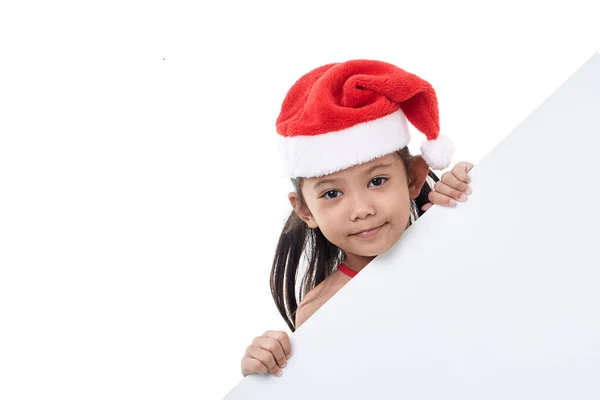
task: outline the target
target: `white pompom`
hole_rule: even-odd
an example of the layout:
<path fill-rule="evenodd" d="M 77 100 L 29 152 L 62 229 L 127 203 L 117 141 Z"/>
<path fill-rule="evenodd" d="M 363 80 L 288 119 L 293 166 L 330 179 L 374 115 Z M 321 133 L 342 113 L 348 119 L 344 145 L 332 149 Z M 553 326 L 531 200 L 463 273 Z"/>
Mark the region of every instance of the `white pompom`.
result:
<path fill-rule="evenodd" d="M 450 165 L 455 149 L 452 142 L 447 136 L 439 135 L 437 139 L 433 141 L 426 141 L 422 143 L 421 148 L 422 157 L 432 169 L 441 170 L 446 168 Z"/>

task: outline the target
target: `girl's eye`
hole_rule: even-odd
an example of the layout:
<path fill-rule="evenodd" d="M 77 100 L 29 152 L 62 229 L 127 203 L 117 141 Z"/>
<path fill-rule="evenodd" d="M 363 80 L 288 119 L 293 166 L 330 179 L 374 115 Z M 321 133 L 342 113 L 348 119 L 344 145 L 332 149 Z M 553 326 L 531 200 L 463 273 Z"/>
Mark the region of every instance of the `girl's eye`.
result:
<path fill-rule="evenodd" d="M 337 190 L 330 190 L 326 192 L 325 192 L 322 197 L 324 197 L 328 199 L 333 199 L 339 197 L 340 192 Z"/>
<path fill-rule="evenodd" d="M 370 187 L 372 183 L 373 186 L 380 186 L 384 184 L 387 180 L 387 178 L 379 177 L 375 177 L 377 178 L 372 179 L 369 185 Z"/>

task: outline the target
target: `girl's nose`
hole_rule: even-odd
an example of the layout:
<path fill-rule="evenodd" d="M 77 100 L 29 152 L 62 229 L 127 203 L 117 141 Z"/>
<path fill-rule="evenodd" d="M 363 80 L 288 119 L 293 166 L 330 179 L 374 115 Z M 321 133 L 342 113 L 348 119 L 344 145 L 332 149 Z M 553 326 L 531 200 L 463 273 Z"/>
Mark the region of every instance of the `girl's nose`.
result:
<path fill-rule="evenodd" d="M 376 211 L 373 205 L 368 199 L 363 197 L 355 196 L 354 201 L 351 206 L 350 218 L 352 222 L 358 219 L 364 219 L 370 215 L 372 216 L 376 214 Z"/>

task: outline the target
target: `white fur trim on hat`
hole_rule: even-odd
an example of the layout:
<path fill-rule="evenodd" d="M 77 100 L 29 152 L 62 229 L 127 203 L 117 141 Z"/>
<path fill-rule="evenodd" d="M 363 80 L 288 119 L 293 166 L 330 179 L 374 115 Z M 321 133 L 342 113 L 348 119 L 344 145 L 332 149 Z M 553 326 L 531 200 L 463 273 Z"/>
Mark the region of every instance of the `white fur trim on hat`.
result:
<path fill-rule="evenodd" d="M 289 177 L 317 177 L 327 175 L 374 159 L 391 153 L 404 147 L 409 143 L 410 137 L 407 120 L 403 112 L 400 109 L 384 117 L 367 122 L 358 124 L 343 130 L 311 136 L 279 137 L 280 152 L 283 158 L 284 169 Z"/>
<path fill-rule="evenodd" d="M 421 152 L 423 158 L 431 168 L 439 170 L 445 169 L 450 165 L 455 148 L 451 140 L 447 137 L 439 134 L 437 139 L 432 141 L 424 141 L 421 146 Z"/>

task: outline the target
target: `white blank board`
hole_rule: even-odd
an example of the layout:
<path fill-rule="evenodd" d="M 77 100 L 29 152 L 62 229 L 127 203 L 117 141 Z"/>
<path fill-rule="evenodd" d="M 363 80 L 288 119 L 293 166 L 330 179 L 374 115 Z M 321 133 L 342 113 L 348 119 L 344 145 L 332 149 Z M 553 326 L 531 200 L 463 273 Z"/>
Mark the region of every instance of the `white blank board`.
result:
<path fill-rule="evenodd" d="M 398 244 L 374 260 L 292 335 L 293 356 L 281 377 L 252 375 L 245 378 L 224 398 L 229 399 L 475 399 L 600 399 L 600 262 L 599 258 L 600 190 L 595 173 L 600 153 L 600 54 L 596 54 L 471 171 L 473 192 L 468 201 L 453 208 L 434 207 L 406 232 Z"/>

